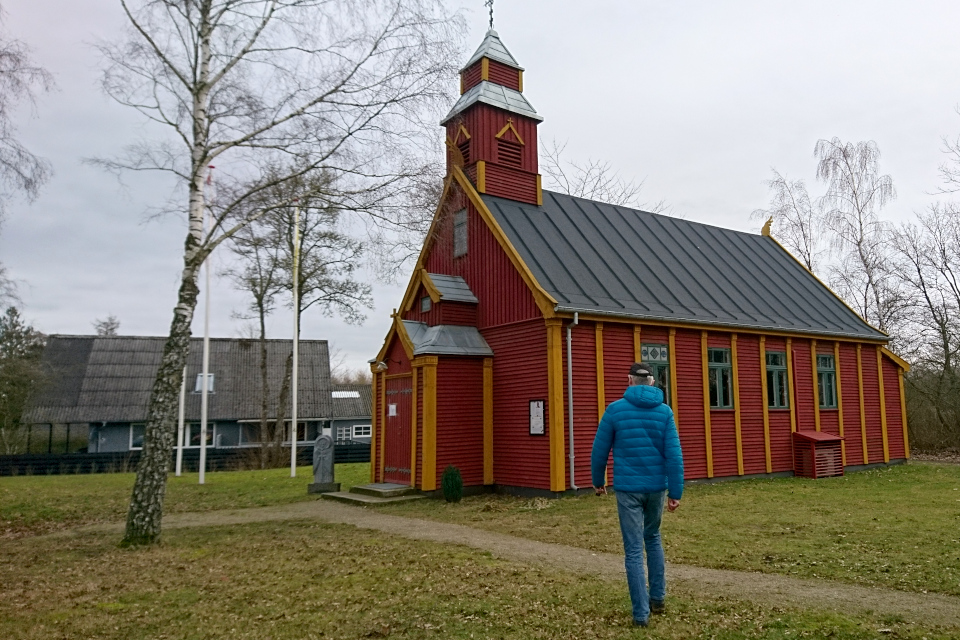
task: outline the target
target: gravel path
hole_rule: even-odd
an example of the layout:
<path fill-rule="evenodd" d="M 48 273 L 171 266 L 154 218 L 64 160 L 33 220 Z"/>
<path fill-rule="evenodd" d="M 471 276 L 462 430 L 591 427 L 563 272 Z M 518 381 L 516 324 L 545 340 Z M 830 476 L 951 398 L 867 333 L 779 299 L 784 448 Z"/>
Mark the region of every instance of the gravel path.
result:
<path fill-rule="evenodd" d="M 164 529 L 215 526 L 286 520 L 312 519 L 376 530 L 398 536 L 447 544 L 457 544 L 489 552 L 496 557 L 529 564 L 539 564 L 567 571 L 618 581 L 624 581 L 623 557 L 619 555 L 593 552 L 580 548 L 534 541 L 458 525 L 387 515 L 372 509 L 347 505 L 326 500 L 319 500 L 272 507 L 170 515 L 164 518 Z M 907 622 L 960 628 L 960 598 L 948 595 L 912 593 L 881 588 L 865 587 L 824 580 L 804 579 L 772 574 L 712 569 L 668 563 L 667 573 L 671 588 L 702 597 L 747 600 L 762 605 L 820 609 L 848 613 L 860 613 L 898 616 Z M 100 525 L 85 530 L 122 531 L 119 525 Z"/>

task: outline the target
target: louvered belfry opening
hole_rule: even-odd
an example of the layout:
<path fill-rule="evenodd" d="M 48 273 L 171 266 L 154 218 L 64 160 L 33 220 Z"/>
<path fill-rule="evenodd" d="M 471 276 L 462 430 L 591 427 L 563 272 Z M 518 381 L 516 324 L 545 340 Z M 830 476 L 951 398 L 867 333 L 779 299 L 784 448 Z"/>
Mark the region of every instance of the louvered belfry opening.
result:
<path fill-rule="evenodd" d="M 463 158 L 464 165 L 470 163 L 470 139 L 465 139 L 458 142 L 457 146 Z"/>
<path fill-rule="evenodd" d="M 844 476 L 844 471 L 842 457 L 842 437 L 832 434 L 820 432 L 795 432 L 794 437 L 794 476 L 817 479 L 827 477 Z"/>
<path fill-rule="evenodd" d="M 520 167 L 522 162 L 521 152 L 522 148 L 519 143 L 503 139 L 498 139 L 498 160 L 500 164 L 507 166 Z"/>

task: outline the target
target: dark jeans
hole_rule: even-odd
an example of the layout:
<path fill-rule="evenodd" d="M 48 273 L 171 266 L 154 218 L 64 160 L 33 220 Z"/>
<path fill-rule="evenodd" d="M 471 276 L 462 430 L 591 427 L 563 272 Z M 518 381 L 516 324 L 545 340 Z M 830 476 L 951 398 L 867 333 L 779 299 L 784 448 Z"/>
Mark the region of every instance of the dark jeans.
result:
<path fill-rule="evenodd" d="M 639 622 L 646 622 L 650 613 L 650 599 L 664 601 L 666 591 L 664 554 L 661 542 L 660 528 L 665 496 L 665 491 L 653 493 L 630 493 L 616 490 L 619 519 L 625 553 L 625 563 L 629 592 L 631 597 L 633 618 Z M 647 588 L 647 579 L 644 569 L 644 548 L 646 552 L 646 563 L 649 576 L 649 592 Z"/>

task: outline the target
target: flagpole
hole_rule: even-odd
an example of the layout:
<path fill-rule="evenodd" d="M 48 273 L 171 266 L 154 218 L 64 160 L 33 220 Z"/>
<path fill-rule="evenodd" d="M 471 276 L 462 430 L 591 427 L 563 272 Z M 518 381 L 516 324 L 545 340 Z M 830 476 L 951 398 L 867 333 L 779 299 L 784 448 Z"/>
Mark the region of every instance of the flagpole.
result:
<path fill-rule="evenodd" d="M 210 345 L 209 330 L 210 308 L 210 266 L 211 254 L 208 254 L 204 260 L 205 280 L 204 298 L 205 304 L 202 369 L 201 404 L 201 420 L 199 474 L 199 484 L 205 484 L 206 459 L 208 420 L 208 396 L 210 383 L 209 372 L 209 351 Z M 207 233 L 206 242 L 209 242 L 212 226 L 208 212 L 209 207 L 204 207 L 204 226 Z M 212 186 L 212 174 L 213 166 L 209 166 L 209 170 L 207 178 L 207 184 Z"/>
<path fill-rule="evenodd" d="M 184 417 L 185 417 L 185 399 L 187 367 L 185 366 L 183 372 L 183 377 L 180 391 L 179 402 L 178 427 L 177 436 L 177 446 L 175 474 L 178 478 L 182 473 L 183 447 Z"/>
<path fill-rule="evenodd" d="M 293 253 L 293 288 L 293 306 L 294 314 L 292 352 L 292 410 L 291 433 L 291 478 L 296 477 L 297 434 L 298 428 L 298 353 L 299 331 L 299 301 L 298 297 L 299 283 L 299 206 L 295 206 Z"/>

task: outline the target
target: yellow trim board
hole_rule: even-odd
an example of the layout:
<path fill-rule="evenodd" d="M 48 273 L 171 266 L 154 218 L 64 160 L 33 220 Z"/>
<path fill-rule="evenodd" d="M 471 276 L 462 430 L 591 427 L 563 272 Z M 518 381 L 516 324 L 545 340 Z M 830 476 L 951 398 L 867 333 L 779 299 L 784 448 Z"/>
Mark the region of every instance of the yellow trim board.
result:
<path fill-rule="evenodd" d="M 811 366 L 813 381 L 813 400 L 815 420 L 815 431 L 821 432 L 820 413 L 820 405 L 818 380 L 817 353 L 817 341 L 812 339 L 810 343 L 811 357 Z"/>
<path fill-rule="evenodd" d="M 764 437 L 765 461 L 766 473 L 772 473 L 772 457 L 770 439 L 769 398 L 767 385 L 766 366 L 766 340 L 765 336 L 760 336 L 760 382 L 762 394 L 763 419 Z"/>
<path fill-rule="evenodd" d="M 508 118 L 507 122 L 495 136 L 496 139 L 500 139 L 508 131 L 512 131 L 521 145 L 525 146 L 524 142 L 518 131 L 514 125 L 512 118 Z"/>
<path fill-rule="evenodd" d="M 675 425 L 679 434 L 680 428 L 680 424 L 678 410 L 677 387 L 677 376 L 676 372 L 677 362 L 675 353 L 676 351 L 676 328 L 670 328 L 669 333 L 668 344 L 669 348 L 668 357 L 670 372 L 671 407 L 673 411 Z"/>
<path fill-rule="evenodd" d="M 371 413 L 371 446 L 370 483 L 376 483 L 376 479 L 377 466 L 374 462 L 378 459 L 377 440 L 379 436 L 379 430 L 382 429 L 378 420 L 377 400 L 378 380 L 378 375 L 374 370 L 371 380 L 371 396 L 372 400 Z"/>
<path fill-rule="evenodd" d="M 481 59 L 481 81 L 489 81 L 489 59 L 485 57 Z"/>
<path fill-rule="evenodd" d="M 437 384 L 437 368 L 436 363 L 425 362 L 422 366 L 423 376 L 423 423 L 421 472 L 422 476 L 422 491 L 432 491 L 437 489 L 436 448 L 437 425 L 436 418 Z"/>
<path fill-rule="evenodd" d="M 734 325 L 708 325 L 691 322 L 631 317 L 621 317 L 605 314 L 598 314 L 586 311 L 578 312 L 580 320 L 589 321 L 595 321 L 614 322 L 626 325 L 642 324 L 643 325 L 699 331 L 705 330 L 720 333 L 734 333 L 752 335 L 809 340 L 813 339 L 829 341 L 839 341 L 852 344 L 866 344 L 881 345 L 885 344 L 887 340 L 837 336 L 828 334 L 802 333 L 770 329 L 758 329 Z M 555 315 L 565 318 L 573 318 L 573 311 L 559 311 Z"/>
<path fill-rule="evenodd" d="M 840 438 L 844 437 L 843 405 L 842 382 L 842 369 L 840 363 L 840 342 L 834 342 L 834 363 L 836 374 L 837 402 L 838 414 L 838 426 Z M 841 440 L 841 446 L 842 464 L 846 467 L 846 455 L 845 440 Z"/>
<path fill-rule="evenodd" d="M 493 358 L 484 358 L 483 363 L 483 479 L 484 485 L 494 485 L 493 431 Z"/>
<path fill-rule="evenodd" d="M 711 479 L 714 475 L 713 462 L 711 420 L 711 412 L 709 392 L 708 342 L 708 333 L 705 331 L 701 331 L 701 348 L 704 419 L 705 446 L 707 461 L 707 477 Z"/>
<path fill-rule="evenodd" d="M 476 173 L 477 177 L 476 184 L 476 189 L 481 193 L 486 193 L 485 161 L 481 160 L 476 162 Z"/>
<path fill-rule="evenodd" d="M 743 447 L 742 442 L 742 420 L 739 389 L 739 375 L 737 345 L 737 333 L 731 334 L 731 346 L 732 374 L 734 389 L 735 434 L 737 459 L 738 475 L 744 475 Z"/>
<path fill-rule="evenodd" d="M 641 325 L 637 324 L 638 325 L 634 325 L 633 337 L 634 355 L 634 362 L 641 362 Z"/>
<path fill-rule="evenodd" d="M 518 70 L 518 89 L 521 94 L 523 91 L 523 72 L 522 70 Z"/>
<path fill-rule="evenodd" d="M 797 432 L 796 399 L 793 365 L 793 358 L 792 339 L 788 338 L 786 342 L 787 371 L 789 394 L 790 413 L 791 425 L 791 433 Z"/>
<path fill-rule="evenodd" d="M 550 464 L 550 483 L 552 492 L 563 492 L 566 488 L 566 484 L 563 394 L 563 372 L 561 331 L 562 323 L 561 319 L 546 319 L 547 341 L 547 361 L 548 405 Z"/>
<path fill-rule="evenodd" d="M 886 347 L 881 348 L 882 353 L 896 363 L 905 372 L 909 372 L 911 368 L 910 364 L 906 361 L 897 355 Z"/>
<path fill-rule="evenodd" d="M 898 370 L 898 378 L 900 395 L 900 399 L 902 426 L 905 458 L 910 459 L 909 435 L 908 437 L 907 415 L 904 391 L 904 371 L 902 368 Z"/>
<path fill-rule="evenodd" d="M 869 464 L 869 458 L 867 438 L 865 408 L 865 403 L 863 383 L 862 354 L 861 345 L 858 344 L 856 348 L 857 350 L 857 364 L 858 382 L 859 402 L 861 429 L 861 435 L 863 458 L 863 464 Z"/>
<path fill-rule="evenodd" d="M 882 361 L 883 356 L 882 349 L 878 347 L 876 351 L 877 357 L 877 367 L 879 396 L 881 419 L 881 428 L 883 447 L 884 462 L 888 463 L 890 458 L 889 454 L 888 431 L 885 398 L 885 393 L 883 376 Z"/>

